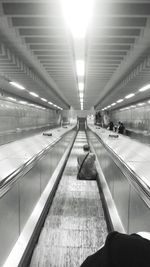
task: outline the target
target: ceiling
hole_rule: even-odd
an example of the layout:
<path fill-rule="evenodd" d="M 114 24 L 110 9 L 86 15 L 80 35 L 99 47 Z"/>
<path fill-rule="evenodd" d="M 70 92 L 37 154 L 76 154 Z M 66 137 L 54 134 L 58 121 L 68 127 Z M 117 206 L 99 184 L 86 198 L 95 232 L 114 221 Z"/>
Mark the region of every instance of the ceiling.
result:
<path fill-rule="evenodd" d="M 61 0 L 23 0 L 19 1 L 11 0 L 0 0 L 0 88 L 7 92 L 38 103 L 45 106 L 50 106 L 47 102 L 43 102 L 40 98 L 44 98 L 67 110 L 71 106 L 75 109 L 80 109 L 80 105 L 75 64 L 75 51 L 74 40 L 68 27 L 65 22 L 62 10 Z M 84 109 L 89 109 L 93 107 L 100 109 L 109 105 L 121 98 L 125 100 L 121 103 L 117 103 L 116 109 L 129 103 L 150 97 L 150 89 L 142 93 L 138 91 L 144 85 L 149 83 L 150 67 L 150 1 L 138 0 L 129 1 L 121 0 L 94 0 L 93 16 L 89 25 L 84 44 L 85 72 Z M 8 81 L 15 81 L 24 86 L 27 90 L 19 90 L 9 84 Z M 28 93 L 31 91 L 37 93 L 40 97 L 35 99 Z M 136 93 L 132 99 L 124 99 L 124 97 L 131 93 Z"/>

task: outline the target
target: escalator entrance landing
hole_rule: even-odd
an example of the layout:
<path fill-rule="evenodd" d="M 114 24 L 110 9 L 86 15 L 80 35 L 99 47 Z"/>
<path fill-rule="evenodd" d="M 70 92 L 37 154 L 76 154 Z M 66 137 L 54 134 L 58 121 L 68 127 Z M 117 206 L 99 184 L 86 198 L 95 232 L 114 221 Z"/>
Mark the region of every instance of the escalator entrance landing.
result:
<path fill-rule="evenodd" d="M 99 249 L 104 243 L 107 233 L 107 228 L 101 201 L 98 188 L 96 181 L 77 180 L 77 158 L 78 154 L 82 153 L 82 148 L 86 141 L 86 137 L 85 132 L 81 132 L 79 131 L 75 142 L 63 174 L 48 214 L 43 227 L 37 244 L 31 259 L 30 267 L 77 267 L 84 261 L 86 257 Z"/>

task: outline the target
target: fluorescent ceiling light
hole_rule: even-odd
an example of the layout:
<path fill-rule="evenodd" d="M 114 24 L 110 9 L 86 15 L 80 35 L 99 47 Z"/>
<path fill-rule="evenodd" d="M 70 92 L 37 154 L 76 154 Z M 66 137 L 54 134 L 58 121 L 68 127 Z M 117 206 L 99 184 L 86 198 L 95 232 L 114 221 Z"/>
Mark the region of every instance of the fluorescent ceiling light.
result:
<path fill-rule="evenodd" d="M 76 60 L 76 67 L 77 75 L 80 76 L 84 76 L 85 71 L 85 67 L 84 60 Z"/>
<path fill-rule="evenodd" d="M 139 103 L 136 105 L 141 106 L 145 105 L 145 103 Z"/>
<path fill-rule="evenodd" d="M 74 38 L 83 38 L 85 37 L 88 25 L 89 24 L 92 13 L 92 6 L 93 0 L 62 0 L 64 16 L 68 26 L 69 27 Z"/>
<path fill-rule="evenodd" d="M 12 97 L 9 97 L 7 98 L 13 101 L 16 101 L 16 99 Z"/>
<path fill-rule="evenodd" d="M 48 103 L 51 105 L 53 105 L 53 103 L 49 101 Z"/>
<path fill-rule="evenodd" d="M 116 104 L 117 103 L 112 103 L 111 106 L 115 106 Z"/>
<path fill-rule="evenodd" d="M 115 102 L 119 103 L 123 102 L 123 99 L 120 99 Z"/>
<path fill-rule="evenodd" d="M 81 92 L 85 91 L 84 90 L 84 83 L 80 82 L 78 85 L 80 93 Z"/>
<path fill-rule="evenodd" d="M 131 105 L 130 108 L 135 108 L 137 106 L 135 105 Z"/>
<path fill-rule="evenodd" d="M 42 101 L 47 102 L 47 100 L 45 98 L 41 98 Z"/>
<path fill-rule="evenodd" d="M 19 103 L 23 104 L 27 104 L 27 102 L 25 101 L 19 101 Z"/>
<path fill-rule="evenodd" d="M 83 98 L 83 93 L 79 93 L 80 98 Z"/>
<path fill-rule="evenodd" d="M 9 82 L 11 85 L 21 90 L 26 90 L 24 89 L 26 88 L 21 85 L 17 83 L 12 81 L 13 82 Z"/>
<path fill-rule="evenodd" d="M 123 111 L 125 110 L 128 110 L 130 108 L 128 107 L 125 108 L 119 109 Z"/>
<path fill-rule="evenodd" d="M 150 84 L 149 84 L 145 86 L 138 90 L 141 92 L 149 89 L 150 89 Z"/>
<path fill-rule="evenodd" d="M 39 97 L 39 95 L 33 92 L 29 92 L 29 94 L 35 97 Z"/>
<path fill-rule="evenodd" d="M 136 94 L 132 93 L 126 96 L 124 97 L 127 99 L 132 97 Z"/>

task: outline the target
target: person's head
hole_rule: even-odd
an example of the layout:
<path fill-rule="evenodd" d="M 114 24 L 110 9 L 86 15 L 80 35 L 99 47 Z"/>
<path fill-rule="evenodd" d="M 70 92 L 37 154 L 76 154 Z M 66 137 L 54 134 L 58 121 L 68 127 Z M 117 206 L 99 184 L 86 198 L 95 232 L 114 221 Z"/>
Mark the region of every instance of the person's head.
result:
<path fill-rule="evenodd" d="M 87 144 L 86 143 L 83 147 L 83 149 L 86 153 L 86 151 L 90 151 L 90 146 Z"/>

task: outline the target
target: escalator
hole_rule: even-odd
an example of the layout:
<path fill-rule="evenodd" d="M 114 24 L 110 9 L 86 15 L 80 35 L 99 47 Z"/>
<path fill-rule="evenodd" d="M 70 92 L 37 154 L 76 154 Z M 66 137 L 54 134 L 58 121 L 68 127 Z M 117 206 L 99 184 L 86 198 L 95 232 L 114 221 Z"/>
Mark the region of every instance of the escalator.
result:
<path fill-rule="evenodd" d="M 72 150 L 53 200 L 53 201 L 42 229 L 37 243 L 31 258 L 30 267 L 41 267 L 45 266 L 58 267 L 75 267 L 79 266 L 87 256 L 95 252 L 103 245 L 108 231 L 98 187 L 96 181 L 76 180 L 77 172 L 77 158 L 78 154 L 82 153 L 82 147 L 87 142 L 85 131 L 79 131 Z"/>

